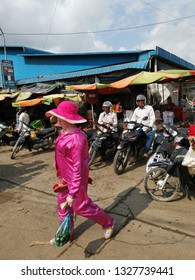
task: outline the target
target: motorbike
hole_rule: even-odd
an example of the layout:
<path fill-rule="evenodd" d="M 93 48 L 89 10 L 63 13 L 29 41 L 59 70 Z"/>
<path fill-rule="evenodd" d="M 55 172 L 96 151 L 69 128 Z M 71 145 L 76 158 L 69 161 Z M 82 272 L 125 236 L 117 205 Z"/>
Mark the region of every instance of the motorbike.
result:
<path fill-rule="evenodd" d="M 96 126 L 96 130 L 91 137 L 90 141 L 91 143 L 91 145 L 89 147 L 89 166 L 91 166 L 94 161 L 95 158 L 100 155 L 102 157 L 106 155 L 109 156 L 114 156 L 114 155 L 116 151 L 116 145 L 117 147 L 116 140 L 113 136 L 113 132 L 115 132 L 112 128 L 106 125 L 101 124 L 97 124 Z"/>
<path fill-rule="evenodd" d="M 146 163 L 145 169 L 145 173 L 148 173 L 150 167 L 149 167 L 151 163 L 156 162 L 163 160 L 165 160 L 171 156 L 175 148 L 176 143 L 175 142 L 176 137 L 178 136 L 182 137 L 187 135 L 187 129 L 185 129 L 173 126 L 169 124 L 166 124 L 158 120 L 157 131 L 153 144 L 153 152 L 148 159 Z"/>
<path fill-rule="evenodd" d="M 0 126 L 0 144 L 3 145 L 11 145 L 12 140 L 13 141 L 16 141 L 17 137 L 18 139 L 18 134 L 14 132 L 13 127 L 13 125 L 9 126 L 6 124 L 1 123 Z"/>
<path fill-rule="evenodd" d="M 37 150 L 41 149 L 44 150 L 48 150 L 53 144 L 56 137 L 57 132 L 57 128 L 56 127 L 46 128 L 42 130 L 35 131 L 30 125 L 24 124 L 23 125 L 23 129 L 21 133 L 20 131 L 19 137 L 16 142 L 13 148 L 11 156 L 11 159 L 15 159 L 17 153 L 24 147 L 25 147 L 31 151 L 32 150 Z"/>
<path fill-rule="evenodd" d="M 93 126 L 89 125 L 91 126 L 88 126 L 84 128 L 83 129 L 83 130 L 87 137 L 88 143 L 88 147 L 90 147 L 92 142 L 93 142 L 92 135 L 93 137 L 93 135 L 96 131 L 95 127 L 94 129 Z"/>
<path fill-rule="evenodd" d="M 136 162 L 137 159 L 142 157 L 144 153 L 144 149 L 147 139 L 147 134 L 144 132 L 143 127 L 147 127 L 150 128 L 142 123 L 138 123 L 133 121 L 129 121 L 127 122 L 126 123 L 126 129 L 123 130 L 120 140 L 119 144 L 117 147 L 117 151 L 114 157 L 113 164 L 114 172 L 118 175 L 122 174 L 124 171 L 126 167 L 128 162 L 131 162 L 131 159 L 134 158 Z M 141 120 L 146 120 L 149 118 L 146 116 Z"/>
<path fill-rule="evenodd" d="M 178 199 L 187 195 L 190 200 L 193 195 L 195 198 L 195 173 L 191 172 L 190 168 L 182 165 L 183 160 L 190 146 L 189 142 L 187 137 L 181 136 L 176 136 L 175 141 L 174 139 L 175 144 L 175 148 L 173 152 L 169 158 L 156 162 L 154 162 L 149 165 L 150 169 L 146 175 L 144 181 L 144 185 L 145 189 L 152 199 L 158 201 L 163 202 L 167 202 L 172 201 Z"/>

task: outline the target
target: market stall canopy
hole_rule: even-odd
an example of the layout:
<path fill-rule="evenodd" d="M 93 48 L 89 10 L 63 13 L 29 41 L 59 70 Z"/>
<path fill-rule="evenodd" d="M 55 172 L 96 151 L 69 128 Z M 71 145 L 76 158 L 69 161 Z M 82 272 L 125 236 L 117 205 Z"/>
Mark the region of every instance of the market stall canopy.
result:
<path fill-rule="evenodd" d="M 92 83 L 94 84 L 88 84 L 78 85 L 74 85 L 66 86 L 66 89 L 69 90 L 76 90 L 83 91 L 81 90 L 85 91 L 88 90 L 103 89 L 109 86 L 106 84 L 96 83 Z"/>
<path fill-rule="evenodd" d="M 32 97 L 30 96 L 34 93 L 32 92 L 24 91 L 26 92 L 20 92 L 16 99 L 16 103 L 17 102 L 28 99 L 30 97 Z"/>
<path fill-rule="evenodd" d="M 12 104 L 13 107 L 19 107 L 17 106 L 25 107 L 29 107 L 41 104 L 50 105 L 54 100 L 59 99 L 67 99 L 73 101 L 79 102 L 81 101 L 81 97 L 77 94 L 71 94 L 62 93 L 58 94 L 52 94 L 37 98 L 33 99 L 24 100 L 18 101 L 17 99 L 15 103 L 14 101 Z"/>
<path fill-rule="evenodd" d="M 172 74 L 160 72 L 161 71 L 155 72 L 151 72 L 143 71 L 137 74 L 118 81 L 112 83 L 108 85 L 109 87 L 114 88 L 121 89 L 119 88 L 124 88 L 131 85 L 152 84 L 150 83 L 153 83 L 166 82 L 179 79 L 179 78 L 183 78 L 181 74 Z"/>
<path fill-rule="evenodd" d="M 43 95 L 48 93 L 49 92 L 53 91 L 55 88 L 59 87 L 59 83 L 48 84 L 46 83 L 38 83 L 34 84 L 30 86 L 25 86 L 21 87 L 21 92 L 30 92 L 34 94 L 43 94 Z"/>
<path fill-rule="evenodd" d="M 17 97 L 19 94 L 19 92 L 17 92 L 13 93 L 9 94 L 11 93 L 0 93 L 0 101 L 2 101 L 7 98 L 12 98 L 12 99 Z"/>
<path fill-rule="evenodd" d="M 178 74 L 183 76 L 181 77 L 195 76 L 195 70 L 181 69 L 171 69 L 169 70 L 162 70 L 158 71 L 161 73 L 170 74 Z"/>
<path fill-rule="evenodd" d="M 12 105 L 14 107 L 20 107 L 18 106 L 24 107 L 28 107 L 37 105 L 42 103 L 42 100 L 40 98 L 36 98 L 36 99 L 25 100 L 18 102 L 13 102 Z"/>

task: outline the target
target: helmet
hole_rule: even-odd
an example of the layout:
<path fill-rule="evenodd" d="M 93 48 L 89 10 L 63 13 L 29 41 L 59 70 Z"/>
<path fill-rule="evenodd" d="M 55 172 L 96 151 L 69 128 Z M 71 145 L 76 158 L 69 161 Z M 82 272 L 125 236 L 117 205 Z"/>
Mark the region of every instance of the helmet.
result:
<path fill-rule="evenodd" d="M 112 103 L 109 101 L 105 101 L 102 106 L 103 108 L 106 107 L 110 107 L 111 108 L 112 107 Z"/>
<path fill-rule="evenodd" d="M 21 113 L 26 111 L 25 107 L 19 107 L 18 109 L 19 113 L 20 111 Z"/>
<path fill-rule="evenodd" d="M 136 101 L 140 101 L 143 100 L 144 102 L 144 106 L 146 103 L 146 97 L 144 95 L 141 94 L 137 95 L 136 100 Z"/>
<path fill-rule="evenodd" d="M 144 100 L 146 103 L 146 97 L 144 95 L 140 94 L 138 96 L 137 94 L 136 101 Z"/>

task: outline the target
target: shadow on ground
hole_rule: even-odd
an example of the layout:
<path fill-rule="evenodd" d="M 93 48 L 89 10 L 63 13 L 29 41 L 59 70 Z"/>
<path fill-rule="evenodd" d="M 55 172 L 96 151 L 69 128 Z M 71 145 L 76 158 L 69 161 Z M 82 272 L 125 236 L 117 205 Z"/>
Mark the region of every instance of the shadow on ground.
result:
<path fill-rule="evenodd" d="M 37 175 L 41 174 L 43 168 L 48 167 L 48 165 L 44 163 L 46 162 L 44 161 L 37 160 L 30 162 L 32 163 L 24 163 L 22 160 L 20 161 L 15 162 L 15 164 L 0 164 L 0 192 L 4 191 L 7 189 L 14 188 L 15 186 L 25 184 L 25 182 L 32 180 Z"/>
<path fill-rule="evenodd" d="M 96 253 L 116 236 L 120 231 L 124 227 L 133 220 L 143 211 L 147 208 L 151 200 L 146 193 L 140 193 L 140 189 L 138 187 L 142 180 L 136 185 L 138 186 L 128 188 L 128 189 L 118 194 L 111 205 L 110 205 L 104 210 L 109 214 L 115 219 L 115 226 L 113 235 L 111 239 L 107 240 L 100 238 L 89 242 L 84 251 L 85 258 L 89 258 Z M 90 227 L 94 224 L 91 220 L 87 220 L 75 228 L 75 237 L 76 239 Z M 131 209 L 130 201 L 132 200 L 132 196 L 134 201 L 142 201 L 142 203 L 137 205 L 136 209 L 134 210 Z"/>

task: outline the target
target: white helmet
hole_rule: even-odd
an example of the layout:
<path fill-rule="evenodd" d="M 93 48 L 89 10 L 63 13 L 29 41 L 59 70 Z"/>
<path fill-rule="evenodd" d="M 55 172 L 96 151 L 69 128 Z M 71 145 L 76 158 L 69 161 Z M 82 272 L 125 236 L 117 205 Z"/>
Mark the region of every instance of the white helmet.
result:
<path fill-rule="evenodd" d="M 146 102 L 146 97 L 144 95 L 140 94 L 138 96 L 137 94 L 136 101 L 138 101 L 143 100 L 145 104 Z"/>
<path fill-rule="evenodd" d="M 102 108 L 107 107 L 111 108 L 112 107 L 112 103 L 109 101 L 105 101 L 102 106 Z"/>

